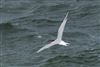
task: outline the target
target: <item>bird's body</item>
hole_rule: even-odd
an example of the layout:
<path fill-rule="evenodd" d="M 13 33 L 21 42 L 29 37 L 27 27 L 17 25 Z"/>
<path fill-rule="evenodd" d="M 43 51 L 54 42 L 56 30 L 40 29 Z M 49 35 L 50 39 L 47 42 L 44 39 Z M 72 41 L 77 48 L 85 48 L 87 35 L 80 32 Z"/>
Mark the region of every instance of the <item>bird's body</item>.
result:
<path fill-rule="evenodd" d="M 52 46 L 57 44 L 65 46 L 67 46 L 69 43 L 63 41 L 62 38 L 63 33 L 65 25 L 67 21 L 67 20 L 68 12 L 64 19 L 58 31 L 58 35 L 56 40 L 52 41 L 51 43 L 46 45 L 38 50 L 37 53 L 38 53 L 44 50 L 45 49 L 46 49 Z"/>

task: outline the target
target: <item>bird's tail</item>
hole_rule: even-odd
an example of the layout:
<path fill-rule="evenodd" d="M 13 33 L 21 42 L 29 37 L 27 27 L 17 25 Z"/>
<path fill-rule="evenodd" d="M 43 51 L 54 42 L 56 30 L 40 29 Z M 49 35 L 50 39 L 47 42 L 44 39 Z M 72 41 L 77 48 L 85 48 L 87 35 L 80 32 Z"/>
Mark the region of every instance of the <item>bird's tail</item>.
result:
<path fill-rule="evenodd" d="M 61 40 L 59 44 L 59 45 L 68 46 L 69 43 L 65 42 L 62 40 Z"/>

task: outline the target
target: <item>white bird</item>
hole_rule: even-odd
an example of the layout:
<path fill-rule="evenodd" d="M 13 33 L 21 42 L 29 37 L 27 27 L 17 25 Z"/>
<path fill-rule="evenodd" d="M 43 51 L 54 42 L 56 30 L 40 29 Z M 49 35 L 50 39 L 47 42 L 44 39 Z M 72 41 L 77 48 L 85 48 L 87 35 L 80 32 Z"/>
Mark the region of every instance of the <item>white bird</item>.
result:
<path fill-rule="evenodd" d="M 44 50 L 45 49 L 46 49 L 52 46 L 57 44 L 65 46 L 68 46 L 69 43 L 63 41 L 62 38 L 63 33 L 65 25 L 68 19 L 67 16 L 68 18 L 68 12 L 64 19 L 58 31 L 58 35 L 56 40 L 55 40 L 49 44 L 46 45 L 38 50 L 37 53 L 38 53 Z"/>

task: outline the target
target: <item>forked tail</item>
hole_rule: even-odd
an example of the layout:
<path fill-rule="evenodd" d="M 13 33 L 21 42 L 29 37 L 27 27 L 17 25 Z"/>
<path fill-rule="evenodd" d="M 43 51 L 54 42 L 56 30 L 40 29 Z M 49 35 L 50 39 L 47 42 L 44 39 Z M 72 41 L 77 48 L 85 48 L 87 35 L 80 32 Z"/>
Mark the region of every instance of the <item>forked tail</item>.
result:
<path fill-rule="evenodd" d="M 65 42 L 62 40 L 61 40 L 59 44 L 59 45 L 68 46 L 69 43 Z"/>

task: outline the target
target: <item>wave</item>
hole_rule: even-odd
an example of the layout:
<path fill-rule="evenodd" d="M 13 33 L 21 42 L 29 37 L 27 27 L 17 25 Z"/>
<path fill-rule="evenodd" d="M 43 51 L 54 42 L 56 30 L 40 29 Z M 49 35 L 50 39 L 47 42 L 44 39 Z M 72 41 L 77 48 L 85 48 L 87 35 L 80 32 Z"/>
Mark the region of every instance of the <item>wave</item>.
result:
<path fill-rule="evenodd" d="M 65 63 L 65 64 L 71 64 L 71 63 L 74 63 L 74 64 L 87 64 L 87 65 L 95 65 L 95 63 L 97 64 L 97 63 L 99 63 L 99 60 L 98 59 L 99 59 L 98 55 L 95 55 L 95 53 L 94 54 L 90 54 L 91 53 L 85 52 L 85 53 L 81 52 L 79 55 L 76 56 L 67 56 L 67 55 L 65 55 L 63 56 L 63 55 L 58 55 L 58 56 L 51 58 L 46 61 L 47 62 L 47 64 L 45 64 L 47 66 L 49 63 L 50 65 L 54 65 L 55 64 L 61 65 L 62 64 Z M 83 53 L 83 54 L 82 53 Z"/>

